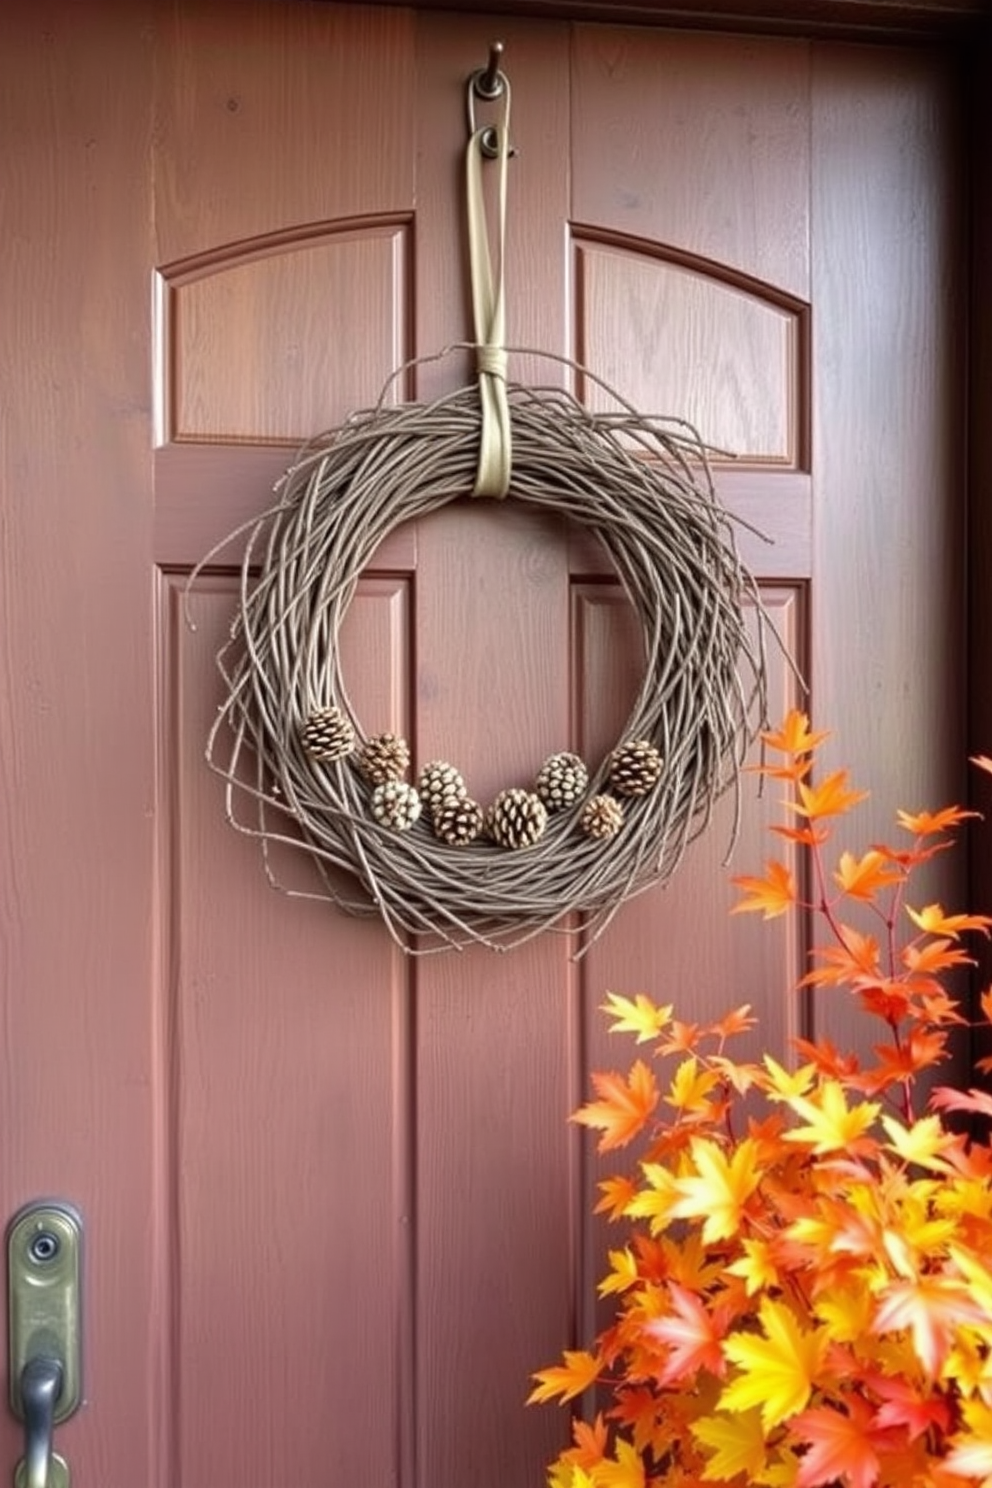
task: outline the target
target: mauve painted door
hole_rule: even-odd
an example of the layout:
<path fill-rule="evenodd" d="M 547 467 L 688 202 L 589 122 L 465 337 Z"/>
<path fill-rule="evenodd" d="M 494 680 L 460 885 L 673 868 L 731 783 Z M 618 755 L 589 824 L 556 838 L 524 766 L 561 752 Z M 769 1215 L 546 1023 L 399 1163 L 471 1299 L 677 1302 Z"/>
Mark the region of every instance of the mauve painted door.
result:
<path fill-rule="evenodd" d="M 217 538 L 261 508 L 298 440 L 372 400 L 393 366 L 468 334 L 461 207 L 465 80 L 498 32 L 514 88 L 508 277 L 510 341 L 579 358 L 646 409 L 684 414 L 739 458 L 718 468 L 724 499 L 773 540 L 741 539 L 786 643 L 809 676 L 817 721 L 837 729 L 836 755 L 874 788 L 863 840 L 883 831 L 893 808 L 954 799 L 960 791 L 961 207 L 954 194 L 955 80 L 939 53 L 317 4 L 45 0 L 5 18 L 0 106 L 4 142 L 3 429 L 3 1057 L 0 1194 L 5 1215 L 39 1192 L 73 1199 L 86 1215 L 86 1406 L 57 1436 L 81 1488 L 535 1488 L 567 1425 L 563 1412 L 523 1408 L 529 1374 L 589 1330 L 601 1237 L 587 1222 L 596 1167 L 567 1116 L 608 1051 L 595 1010 L 606 990 L 658 992 L 693 1017 L 750 1000 L 775 1051 L 810 1013 L 787 994 L 804 949 L 790 932 L 728 918 L 725 809 L 672 884 L 627 906 L 581 964 L 555 936 L 500 955 L 403 956 L 379 925 L 271 891 L 254 844 L 231 831 L 202 748 L 221 695 L 212 657 L 231 619 L 235 568 L 217 562 L 194 585 L 188 629 L 181 600 L 189 569 Z M 614 739 L 641 668 L 637 634 L 610 574 L 570 532 L 526 512 L 485 504 L 452 508 L 389 540 L 362 584 L 345 635 L 347 677 L 363 723 L 408 732 L 420 758 L 454 759 L 483 799 L 565 746 L 597 759 Z M 737 869 L 759 865 L 775 803 L 747 789 Z M 466 375 L 454 359 L 417 372 L 406 391 L 425 398 Z M 772 654 L 772 711 L 798 700 L 796 680 Z M 16 1423 L 4 1418 L 2 1475 L 19 1455 Z M 516 376 L 556 381 L 564 374 L 522 358 Z M 840 1037 L 844 1021 L 827 1006 L 817 1016 Z M 934 891 L 953 897 L 953 864 Z"/>

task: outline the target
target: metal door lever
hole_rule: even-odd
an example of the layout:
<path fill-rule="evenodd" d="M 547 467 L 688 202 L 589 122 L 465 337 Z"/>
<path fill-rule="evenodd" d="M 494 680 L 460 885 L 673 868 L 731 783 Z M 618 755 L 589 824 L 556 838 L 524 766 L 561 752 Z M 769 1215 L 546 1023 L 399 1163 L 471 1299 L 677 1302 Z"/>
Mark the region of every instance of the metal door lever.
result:
<path fill-rule="evenodd" d="M 50 1488 L 49 1471 L 52 1458 L 55 1407 L 62 1387 L 63 1369 L 59 1360 L 36 1356 L 25 1365 L 21 1377 L 21 1399 L 24 1413 L 25 1435 L 25 1488 Z"/>

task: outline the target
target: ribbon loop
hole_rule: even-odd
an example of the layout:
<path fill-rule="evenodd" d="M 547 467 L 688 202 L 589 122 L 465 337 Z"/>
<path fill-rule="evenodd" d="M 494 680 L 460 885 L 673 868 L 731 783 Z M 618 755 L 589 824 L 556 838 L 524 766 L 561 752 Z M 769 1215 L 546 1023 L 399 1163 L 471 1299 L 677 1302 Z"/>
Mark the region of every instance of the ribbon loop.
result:
<path fill-rule="evenodd" d="M 504 81 L 505 107 L 501 124 L 474 129 L 470 136 L 467 154 L 467 201 L 470 273 L 481 414 L 480 454 L 473 496 L 504 498 L 509 490 L 512 449 L 509 407 L 506 384 L 508 358 L 505 346 L 504 269 L 510 96 L 508 82 Z M 484 142 L 495 135 L 498 168 L 495 270 L 491 253 L 482 172 Z"/>

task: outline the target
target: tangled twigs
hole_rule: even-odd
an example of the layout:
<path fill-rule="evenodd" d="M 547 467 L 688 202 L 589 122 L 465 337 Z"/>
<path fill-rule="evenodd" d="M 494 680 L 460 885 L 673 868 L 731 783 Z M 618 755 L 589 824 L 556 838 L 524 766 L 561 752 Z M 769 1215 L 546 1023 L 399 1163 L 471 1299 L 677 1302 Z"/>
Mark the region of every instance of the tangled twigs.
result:
<path fill-rule="evenodd" d="M 227 811 L 233 824 L 261 840 L 268 868 L 270 843 L 294 841 L 310 852 L 322 879 L 319 894 L 352 913 L 379 913 L 402 948 L 416 953 L 479 942 L 504 949 L 583 912 L 583 946 L 603 929 L 620 902 L 673 873 L 690 841 L 707 825 L 715 799 L 732 784 L 740 801 L 740 765 L 766 714 L 765 632 L 768 625 L 752 579 L 738 558 L 731 520 L 716 500 L 699 438 L 681 421 L 648 419 L 625 405 L 618 414 L 591 413 L 564 391 L 510 385 L 514 459 L 509 498 L 561 514 L 598 538 L 635 608 L 646 646 L 644 680 L 622 735 L 654 744 L 665 764 L 656 788 L 624 805 L 624 826 L 606 842 L 576 827 L 584 803 L 550 816 L 544 836 L 523 851 L 506 851 L 482 838 L 456 848 L 435 836 L 425 815 L 397 832 L 378 822 L 369 810 L 369 786 L 353 757 L 317 760 L 301 746 L 301 733 L 316 710 L 339 710 L 361 743 L 367 737 L 350 703 L 338 656 L 341 625 L 362 572 L 391 530 L 472 492 L 481 428 L 478 391 L 470 386 L 428 405 L 414 403 L 366 410 L 309 444 L 276 488 L 277 503 L 247 529 L 238 612 L 218 660 L 228 692 L 208 741 L 207 758 L 227 782 Z M 590 771 L 586 800 L 608 790 L 608 760 Z M 252 802 L 251 820 L 239 820 L 234 802 Z M 357 889 L 341 888 L 342 869 Z"/>

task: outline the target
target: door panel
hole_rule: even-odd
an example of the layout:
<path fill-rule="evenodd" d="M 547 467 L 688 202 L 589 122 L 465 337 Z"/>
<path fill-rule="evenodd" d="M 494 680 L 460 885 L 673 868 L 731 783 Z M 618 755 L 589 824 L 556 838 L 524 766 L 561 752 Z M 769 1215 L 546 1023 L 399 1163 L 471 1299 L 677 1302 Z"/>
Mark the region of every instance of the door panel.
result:
<path fill-rule="evenodd" d="M 596 1009 L 606 990 L 657 992 L 699 1018 L 751 1000 L 776 1054 L 813 1014 L 787 994 L 807 950 L 793 928 L 733 918 L 725 857 L 735 802 L 726 797 L 671 884 L 625 904 L 580 963 L 554 933 L 512 951 L 404 956 L 375 919 L 353 919 L 314 899 L 314 869 L 295 848 L 273 849 L 269 887 L 257 843 L 225 822 L 225 789 L 202 755 L 222 692 L 214 661 L 234 609 L 238 544 L 215 554 L 182 604 L 191 568 L 223 535 L 264 508 L 297 440 L 371 402 L 392 367 L 470 336 L 462 222 L 465 81 L 493 40 L 492 19 L 371 7 L 227 1 L 78 8 L 57 0 L 8 26 L 0 107 L 11 147 L 11 274 L 3 287 L 5 630 L 3 657 L 5 1068 L 0 1190 L 7 1213 L 40 1191 L 75 1199 L 88 1219 L 87 1408 L 59 1434 L 78 1488 L 274 1488 L 354 1481 L 364 1488 L 526 1488 L 568 1430 L 564 1413 L 523 1408 L 529 1374 L 590 1328 L 604 1234 L 589 1219 L 596 1166 L 568 1117 L 594 1068 L 617 1061 Z M 715 444 L 720 495 L 771 540 L 742 528 L 740 544 L 786 647 L 809 675 L 818 724 L 839 729 L 836 752 L 874 792 L 863 841 L 886 832 L 892 809 L 957 798 L 960 786 L 960 243 L 952 75 L 940 53 L 509 20 L 499 22 L 513 91 L 507 279 L 514 376 L 601 397 L 593 384 L 534 350 L 581 358 L 646 410 L 694 416 Z M 389 536 L 362 582 L 343 635 L 345 678 L 366 729 L 405 731 L 419 760 L 451 758 L 480 800 L 532 776 L 547 752 L 572 746 L 596 762 L 616 739 L 643 667 L 638 628 L 601 552 L 548 515 L 487 502 L 457 504 Z M 737 870 L 760 863 L 777 801 L 745 780 Z M 399 377 L 394 396 L 433 397 L 470 375 L 462 351 Z M 782 653 L 770 654 L 771 713 L 805 697 Z M 932 896 L 957 899 L 956 866 L 943 863 Z M 845 1020 L 826 1005 L 815 1018 L 840 1038 Z M 17 1431 L 5 1419 L 0 1440 L 12 1465 Z"/>

